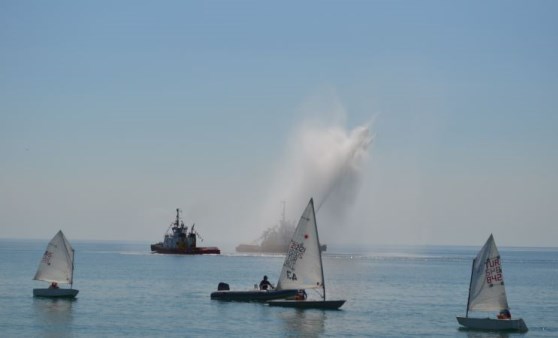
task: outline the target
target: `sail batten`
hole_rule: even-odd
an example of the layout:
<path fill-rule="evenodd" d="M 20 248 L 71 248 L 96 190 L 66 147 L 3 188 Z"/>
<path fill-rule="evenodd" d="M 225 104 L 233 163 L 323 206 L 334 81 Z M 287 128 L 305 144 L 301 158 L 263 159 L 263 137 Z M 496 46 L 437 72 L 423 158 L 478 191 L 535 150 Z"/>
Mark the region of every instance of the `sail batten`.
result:
<path fill-rule="evenodd" d="M 476 257 L 473 264 L 468 303 L 468 311 L 497 311 L 509 308 L 504 284 L 504 280 L 501 263 L 500 255 L 492 235 L 491 235 Z"/>
<path fill-rule="evenodd" d="M 309 289 L 324 288 L 324 282 L 320 248 L 314 209 L 313 200 L 311 199 L 300 219 L 289 245 L 287 253 L 277 285 L 277 290 L 290 289 Z"/>
<path fill-rule="evenodd" d="M 40 262 L 36 273 L 33 279 L 37 280 L 67 284 L 73 284 L 73 269 L 74 251 L 69 242 L 60 230 L 51 240 L 47 246 L 46 250 Z"/>

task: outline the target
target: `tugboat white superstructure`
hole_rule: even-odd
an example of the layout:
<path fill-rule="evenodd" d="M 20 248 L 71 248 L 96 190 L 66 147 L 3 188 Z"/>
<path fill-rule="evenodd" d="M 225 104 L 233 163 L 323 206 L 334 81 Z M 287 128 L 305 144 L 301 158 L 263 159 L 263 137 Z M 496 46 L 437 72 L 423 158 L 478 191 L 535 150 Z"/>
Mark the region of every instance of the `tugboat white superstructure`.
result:
<path fill-rule="evenodd" d="M 180 209 L 176 209 L 177 212 L 175 221 L 171 224 L 164 237 L 164 241 L 151 245 L 151 251 L 164 254 L 184 254 L 188 255 L 207 254 L 220 254 L 220 249 L 216 247 L 198 247 L 196 242 L 199 235 L 194 229 L 195 224 L 194 223 L 188 232 L 188 228 L 180 218 Z"/>

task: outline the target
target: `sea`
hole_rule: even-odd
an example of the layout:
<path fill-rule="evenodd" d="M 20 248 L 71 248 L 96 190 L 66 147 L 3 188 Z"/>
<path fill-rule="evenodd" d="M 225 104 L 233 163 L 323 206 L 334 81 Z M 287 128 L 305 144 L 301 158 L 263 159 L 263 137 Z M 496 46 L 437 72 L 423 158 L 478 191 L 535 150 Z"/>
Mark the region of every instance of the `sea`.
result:
<path fill-rule="evenodd" d="M 221 255 L 190 256 L 151 254 L 148 243 L 72 241 L 76 254 L 75 259 L 74 288 L 80 290 L 76 300 L 58 300 L 34 298 L 31 289 L 48 286 L 45 282 L 32 280 L 48 240 L 18 240 L 0 239 L 0 337 L 558 337 L 558 248 L 500 248 L 507 293 L 512 315 L 524 319 L 529 329 L 528 333 L 500 333 L 460 329 L 455 317 L 465 314 L 472 259 L 481 247 L 432 246 L 416 247 L 364 246 L 354 247 L 329 245 L 323 259 L 327 298 L 347 300 L 340 310 L 304 310 L 270 307 L 261 303 L 240 303 L 211 300 L 210 295 L 220 282 L 227 282 L 233 290 L 249 290 L 267 274 L 273 283 L 278 278 L 284 259 L 283 255 L 247 255 L 224 249 Z"/>

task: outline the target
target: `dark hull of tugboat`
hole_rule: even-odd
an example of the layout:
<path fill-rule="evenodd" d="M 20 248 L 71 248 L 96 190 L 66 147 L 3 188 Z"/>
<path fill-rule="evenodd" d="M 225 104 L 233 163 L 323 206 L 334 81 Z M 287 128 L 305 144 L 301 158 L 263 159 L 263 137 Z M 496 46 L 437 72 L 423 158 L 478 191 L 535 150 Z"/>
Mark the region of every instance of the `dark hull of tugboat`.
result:
<path fill-rule="evenodd" d="M 216 247 L 199 247 L 187 249 L 169 248 L 165 248 L 161 243 L 151 244 L 151 251 L 162 254 L 172 254 L 191 255 L 214 254 L 220 254 L 220 249 Z"/>

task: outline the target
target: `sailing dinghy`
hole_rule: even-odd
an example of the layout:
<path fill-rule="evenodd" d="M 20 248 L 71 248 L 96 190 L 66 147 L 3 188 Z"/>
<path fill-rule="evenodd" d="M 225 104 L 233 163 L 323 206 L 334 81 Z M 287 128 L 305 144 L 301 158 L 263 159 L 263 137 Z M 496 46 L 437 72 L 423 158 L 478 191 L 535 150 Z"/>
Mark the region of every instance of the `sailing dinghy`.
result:
<path fill-rule="evenodd" d="M 294 296 L 297 294 L 297 290 L 261 290 L 255 289 L 251 290 L 231 291 L 226 283 L 220 283 L 219 291 L 212 292 L 210 296 L 211 299 L 225 301 L 252 302 L 264 302 L 272 300 L 281 299 Z M 226 285 L 225 288 L 221 287 L 222 284 Z"/>
<path fill-rule="evenodd" d="M 326 295 L 321 250 L 318 234 L 313 199 L 310 199 L 309 203 L 301 217 L 290 243 L 279 280 L 277 284 L 277 290 L 290 289 L 322 289 L 321 300 L 291 299 L 273 301 L 267 302 L 271 306 L 290 307 L 303 309 L 307 308 L 328 309 L 339 309 L 345 302 L 345 300 L 326 300 Z"/>
<path fill-rule="evenodd" d="M 73 281 L 74 259 L 74 250 L 62 232 L 60 230 L 50 241 L 42 258 L 34 278 L 34 280 L 46 281 L 51 283 L 50 288 L 43 288 L 33 289 L 33 295 L 37 297 L 66 298 L 72 298 L 76 296 L 79 291 L 72 288 Z M 70 284 L 70 288 L 59 288 L 57 284 Z"/>
<path fill-rule="evenodd" d="M 528 328 L 522 318 L 511 319 L 511 315 L 508 319 L 469 317 L 469 311 L 503 311 L 509 313 L 509 308 L 505 288 L 500 256 L 493 237 L 491 234 L 487 241 L 473 261 L 469 290 L 468 302 L 465 317 L 457 317 L 457 321 L 463 326 L 470 329 L 485 330 L 503 330 L 518 331 L 525 332 Z"/>

